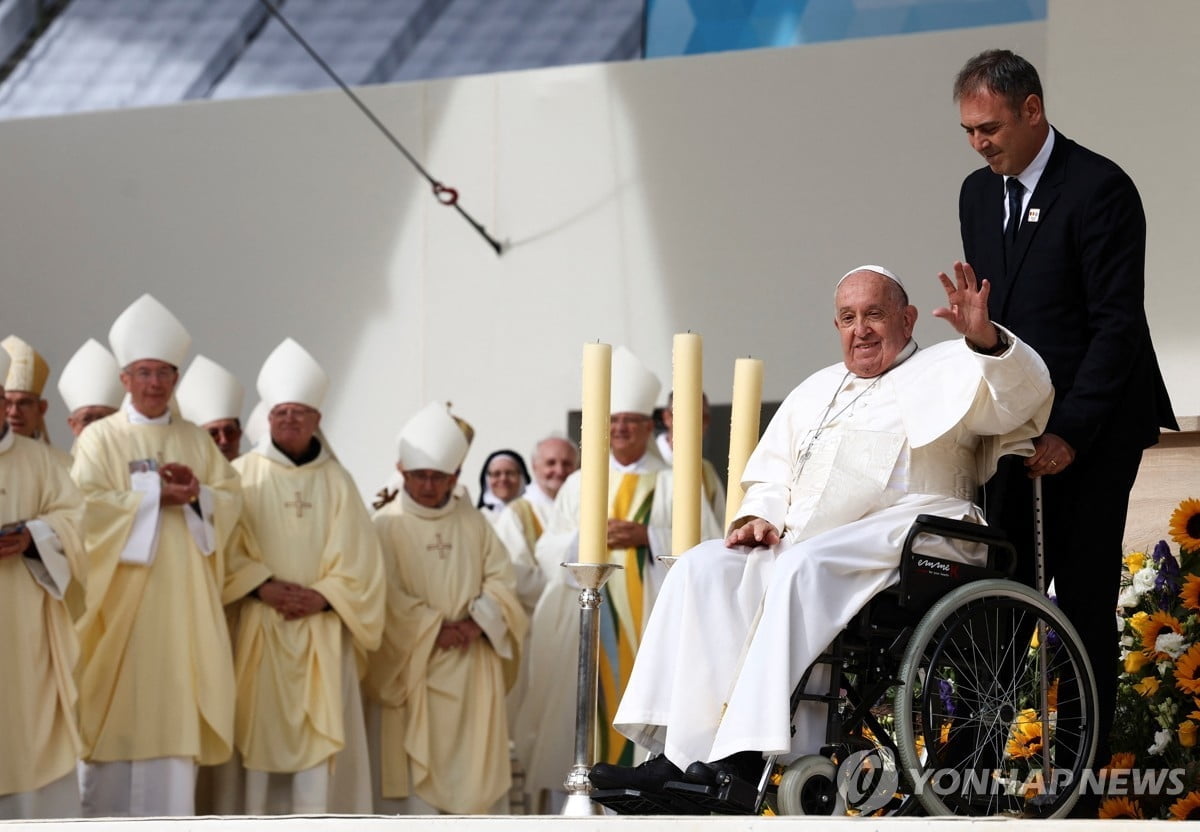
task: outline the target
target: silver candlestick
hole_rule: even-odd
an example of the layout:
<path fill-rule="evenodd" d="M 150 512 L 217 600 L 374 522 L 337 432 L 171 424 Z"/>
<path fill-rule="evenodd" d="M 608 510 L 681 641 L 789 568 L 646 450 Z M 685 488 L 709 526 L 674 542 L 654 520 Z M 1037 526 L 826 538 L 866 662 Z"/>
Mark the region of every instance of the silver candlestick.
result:
<path fill-rule="evenodd" d="M 599 608 L 602 601 L 601 590 L 615 570 L 623 568 L 616 563 L 562 563 L 579 587 L 580 622 L 577 679 L 577 699 L 574 762 L 563 783 L 568 795 L 562 814 L 569 816 L 586 816 L 604 813 L 602 808 L 592 802 L 590 796 L 592 789 L 589 775 L 594 755 L 594 740 L 596 729 L 597 687 L 599 652 Z"/>

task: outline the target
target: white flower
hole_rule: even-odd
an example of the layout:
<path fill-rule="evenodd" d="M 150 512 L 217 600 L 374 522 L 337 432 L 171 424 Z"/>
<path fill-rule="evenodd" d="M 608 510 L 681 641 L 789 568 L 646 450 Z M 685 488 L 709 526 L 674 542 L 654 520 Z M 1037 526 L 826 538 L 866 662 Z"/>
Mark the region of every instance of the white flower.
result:
<path fill-rule="evenodd" d="M 1121 645 L 1126 648 L 1134 646 L 1136 640 L 1131 636 L 1123 636 L 1120 641 Z M 1126 649 L 1125 653 L 1129 653 Z"/>
<path fill-rule="evenodd" d="M 1119 608 L 1128 609 L 1135 607 L 1139 603 L 1140 597 L 1140 593 L 1135 590 L 1132 583 L 1122 589 L 1119 595 L 1117 603 Z"/>
<path fill-rule="evenodd" d="M 1163 678 L 1167 677 L 1173 669 L 1173 662 L 1166 660 L 1160 660 L 1157 664 L 1158 675 Z"/>
<path fill-rule="evenodd" d="M 1139 596 L 1152 588 L 1157 577 L 1157 570 L 1152 566 L 1146 566 L 1133 575 L 1131 585 L 1131 589 L 1136 592 Z"/>
<path fill-rule="evenodd" d="M 1184 652 L 1183 635 L 1179 633 L 1171 632 L 1164 632 L 1157 637 L 1155 643 L 1155 651 L 1168 654 L 1172 659 L 1176 659 Z"/>
<path fill-rule="evenodd" d="M 1160 730 L 1155 732 L 1154 739 L 1154 743 L 1148 748 L 1148 752 L 1152 755 L 1158 755 L 1163 753 L 1170 744 L 1172 733 L 1167 730 Z"/>

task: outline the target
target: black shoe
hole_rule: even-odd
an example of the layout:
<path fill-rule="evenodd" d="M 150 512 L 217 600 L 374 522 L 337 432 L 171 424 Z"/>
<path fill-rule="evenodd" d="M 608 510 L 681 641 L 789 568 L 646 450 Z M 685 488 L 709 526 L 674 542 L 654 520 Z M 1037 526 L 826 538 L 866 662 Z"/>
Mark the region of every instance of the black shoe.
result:
<path fill-rule="evenodd" d="M 598 763 L 593 766 L 589 775 L 592 785 L 597 789 L 628 789 L 641 791 L 662 792 L 665 782 L 681 779 L 682 770 L 663 755 L 650 759 L 635 767 L 618 766 L 606 763 Z"/>
<path fill-rule="evenodd" d="M 688 766 L 682 777 L 687 782 L 707 786 L 715 786 L 721 784 L 727 776 L 745 781 L 755 785 L 760 778 L 764 767 L 764 761 L 761 753 L 754 751 L 745 751 L 708 763 L 697 761 Z"/>

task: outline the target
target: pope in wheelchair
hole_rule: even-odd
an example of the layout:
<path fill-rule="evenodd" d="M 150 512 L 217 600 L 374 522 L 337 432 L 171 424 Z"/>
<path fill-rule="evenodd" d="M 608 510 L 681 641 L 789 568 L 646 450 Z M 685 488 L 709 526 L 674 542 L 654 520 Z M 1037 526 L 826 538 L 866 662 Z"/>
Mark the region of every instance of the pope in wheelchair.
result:
<path fill-rule="evenodd" d="M 661 793 L 667 784 L 693 784 L 700 790 L 736 779 L 765 784 L 764 758 L 784 763 L 818 752 L 826 742 L 827 712 L 824 701 L 798 701 L 794 691 L 803 678 L 817 688 L 830 671 L 809 669 L 867 601 L 896 582 L 904 538 L 920 514 L 982 522 L 973 498 L 1003 453 L 1021 452 L 1045 427 L 1053 395 L 1048 371 L 1039 356 L 1011 333 L 990 321 L 987 310 L 988 281 L 977 282 L 969 264 L 955 263 L 954 277 L 939 275 L 948 304 L 934 311 L 963 337 L 921 350 L 911 338 L 917 316 L 897 275 L 873 264 L 849 271 L 836 285 L 834 322 L 841 339 L 843 362 L 814 373 L 787 396 L 744 469 L 745 498 L 724 539 L 706 541 L 681 556 L 668 574 L 648 624 L 613 727 L 655 755 L 637 767 L 596 764 L 589 775 L 597 795 Z M 935 540 L 933 555 L 982 566 L 987 547 Z"/>

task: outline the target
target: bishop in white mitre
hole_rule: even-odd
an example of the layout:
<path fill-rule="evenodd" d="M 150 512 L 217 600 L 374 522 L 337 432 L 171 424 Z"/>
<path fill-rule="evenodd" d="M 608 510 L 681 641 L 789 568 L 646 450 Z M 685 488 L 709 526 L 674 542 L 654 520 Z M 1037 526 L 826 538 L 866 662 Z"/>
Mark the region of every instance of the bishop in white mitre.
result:
<path fill-rule="evenodd" d="M 399 438 L 398 466 L 404 487 L 373 516 L 383 546 L 388 578 L 387 624 L 381 649 L 371 657 L 366 688 L 373 712 L 372 742 L 379 761 L 376 812 L 477 814 L 492 810 L 512 785 L 505 695 L 515 678 L 528 621 L 517 595 L 510 557 L 486 519 L 455 486 L 469 445 L 468 426 L 451 415 L 446 405 L 432 402 L 405 424 Z"/>
<path fill-rule="evenodd" d="M 258 546 L 254 558 L 269 570 L 270 578 L 253 588 L 238 617 L 235 650 L 237 693 L 236 739 L 246 772 L 245 808 L 248 814 L 370 813 L 372 800 L 358 668 L 379 645 L 384 623 L 385 578 L 379 542 L 353 480 L 317 435 L 329 381 L 323 369 L 302 346 L 288 337 L 265 360 L 256 383 L 270 428 L 256 446 L 233 463 L 243 479 L 245 540 Z"/>
<path fill-rule="evenodd" d="M 172 396 L 191 341 L 188 332 L 169 310 L 150 295 L 142 295 L 114 321 L 109 338 L 129 400 L 118 413 L 90 425 L 77 439 L 72 475 L 85 498 L 84 531 L 89 563 L 84 614 L 78 625 L 81 643 L 79 715 L 85 765 L 82 777 L 84 813 L 90 816 L 161 816 L 194 814 L 195 765 L 221 763 L 232 749 L 234 708 L 232 655 L 221 600 L 227 545 L 242 508 L 240 479 L 204 431 L 173 413 Z"/>

